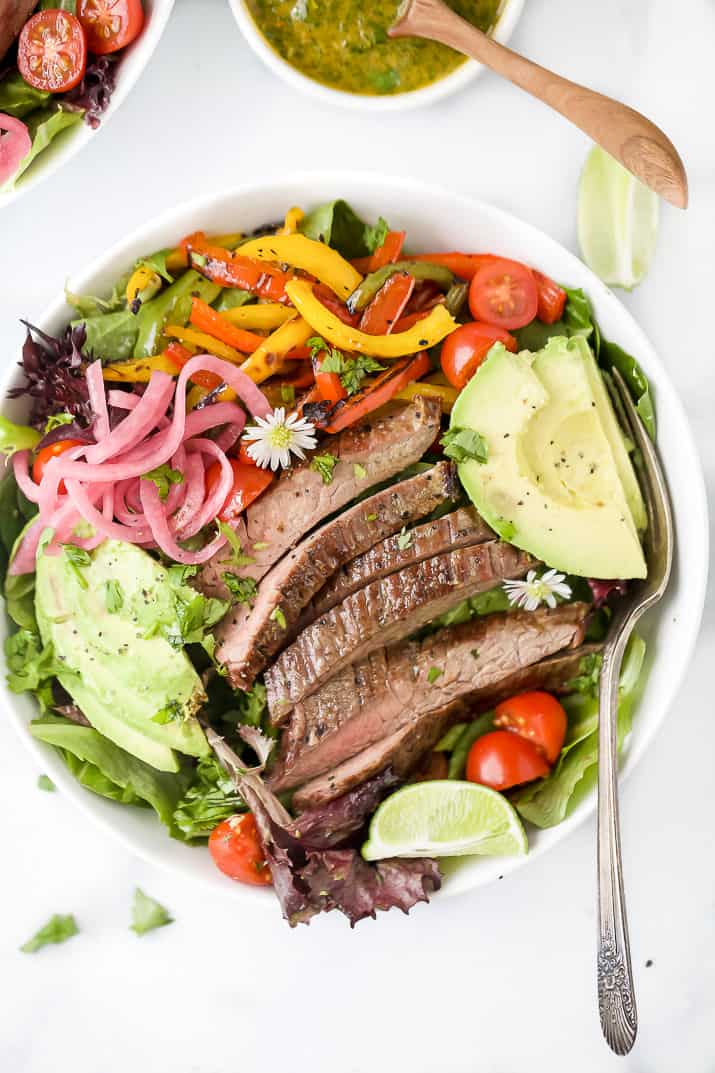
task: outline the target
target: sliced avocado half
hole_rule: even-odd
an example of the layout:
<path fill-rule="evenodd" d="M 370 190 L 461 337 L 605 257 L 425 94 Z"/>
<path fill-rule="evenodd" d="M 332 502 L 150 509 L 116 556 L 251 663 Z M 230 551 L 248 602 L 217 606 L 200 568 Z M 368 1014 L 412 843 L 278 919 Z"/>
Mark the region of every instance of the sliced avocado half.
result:
<path fill-rule="evenodd" d="M 180 644 L 171 644 L 165 635 L 177 634 L 175 592 L 162 565 L 141 549 L 123 542 L 106 541 L 90 554 L 88 564 L 78 566 L 66 549 L 48 555 L 44 536 L 37 555 L 35 606 L 38 625 L 44 644 L 52 643 L 57 658 L 68 668 L 57 677 L 94 727 L 119 746 L 160 770 L 177 771 L 178 761 L 172 750 L 194 756 L 206 756 L 211 751 L 195 714 L 206 698 L 201 680 Z"/>
<path fill-rule="evenodd" d="M 646 565 L 638 533 L 647 520 L 642 498 L 622 434 L 591 350 L 583 337 L 554 337 L 542 351 L 513 354 L 497 343 L 479 370 L 459 396 L 451 415 L 451 428 L 474 428 L 487 442 L 488 458 L 486 463 L 469 460 L 459 464 L 459 478 L 481 515 L 503 538 L 543 560 L 548 565 L 574 575 L 608 579 L 646 577 Z"/>

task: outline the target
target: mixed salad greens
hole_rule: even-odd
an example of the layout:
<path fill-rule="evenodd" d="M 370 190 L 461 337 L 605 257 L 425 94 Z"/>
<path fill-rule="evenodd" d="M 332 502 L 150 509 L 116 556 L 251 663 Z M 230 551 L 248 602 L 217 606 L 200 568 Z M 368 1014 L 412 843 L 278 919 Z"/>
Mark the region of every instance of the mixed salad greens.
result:
<path fill-rule="evenodd" d="M 44 150 L 64 131 L 84 121 L 92 128 L 98 127 L 114 90 L 119 53 L 141 34 L 144 23 L 142 0 L 40 0 L 19 0 L 5 13 L 6 2 L 0 3 L 0 193 L 12 189 Z"/>
<path fill-rule="evenodd" d="M 76 316 L 58 338 L 29 326 L 22 356 L 23 384 L 10 393 L 29 401 L 26 426 L 0 418 L 0 449 L 12 459 L 0 487 L 0 543 L 6 608 L 14 627 L 5 644 L 9 688 L 34 695 L 39 708 L 29 732 L 54 748 L 84 788 L 120 804 L 153 809 L 172 837 L 208 848 L 221 871 L 242 882 L 273 885 L 291 924 L 337 907 L 353 922 L 382 908 L 407 908 L 440 886 L 436 856 L 526 851 L 523 821 L 543 828 L 559 823 L 590 786 L 596 769 L 600 649 L 614 601 L 646 570 L 639 538 L 646 519 L 631 456 L 608 393 L 609 368 L 623 373 L 650 434 L 656 429 L 649 384 L 634 358 L 602 338 L 586 294 L 559 285 L 534 268 L 488 253 L 405 252 L 406 236 L 382 220 L 368 225 L 341 199 L 304 212 L 291 208 L 280 225 L 210 237 L 199 231 L 130 265 L 109 296 L 66 294 Z M 398 682 L 400 658 L 412 662 L 422 696 L 419 725 L 400 712 L 399 749 L 337 753 L 323 783 L 289 781 L 296 722 L 363 659 L 384 653 Z M 305 616 L 335 570 L 351 570 L 374 547 L 382 548 L 380 571 L 359 593 L 409 576 L 417 596 L 408 616 L 377 624 L 373 648 L 350 650 L 347 671 L 310 684 L 288 723 L 272 698 L 277 668 L 310 628 Z M 421 542 L 457 518 L 474 527 L 473 540 L 455 528 L 442 554 L 485 563 L 486 578 L 435 600 Z M 354 535 L 352 552 L 343 551 L 293 606 L 286 566 L 306 546 L 305 562 L 320 561 L 321 546 L 343 517 Z M 403 495 L 439 471 L 445 478 L 445 495 L 385 529 L 384 493 Z M 644 643 L 635 637 L 622 674 L 618 733 L 625 739 L 642 675 Z M 423 437 L 408 468 L 386 465 L 395 413 Z M 230 653 L 262 617 L 262 670 L 247 679 Z M 456 792 L 467 801 L 458 824 L 447 803 Z M 306 520 L 284 541 L 289 514 L 304 511 Z M 383 454 L 359 454 L 374 434 Z M 272 577 L 282 578 L 275 604 L 269 602 Z M 320 720 L 314 745 L 331 733 Z M 460 650 L 472 663 L 453 671 Z"/>

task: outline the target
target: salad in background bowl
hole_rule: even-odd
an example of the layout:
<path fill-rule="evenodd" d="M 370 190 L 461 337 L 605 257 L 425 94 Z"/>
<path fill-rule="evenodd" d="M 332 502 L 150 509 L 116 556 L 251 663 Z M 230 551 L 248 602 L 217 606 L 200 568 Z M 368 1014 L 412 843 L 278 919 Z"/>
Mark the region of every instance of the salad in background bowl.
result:
<path fill-rule="evenodd" d="M 27 191 L 78 151 L 117 109 L 151 57 L 173 7 L 173 0 L 121 0 L 119 5 L 107 4 L 106 0 L 74 0 L 9 3 L 0 3 L 0 208 Z"/>
<path fill-rule="evenodd" d="M 400 181 L 332 175 L 239 192 L 177 210 L 104 258 L 29 336 L 5 414 L 5 448 L 15 456 L 5 484 L 8 633 L 9 705 L 26 741 L 27 726 L 53 777 L 92 812 L 156 859 L 231 887 L 211 866 L 254 885 L 272 879 L 291 923 L 335 907 L 354 920 L 379 908 L 408 907 L 438 886 L 440 859 L 465 854 L 445 889 L 476 886 L 548 847 L 592 807 L 599 641 L 608 602 L 645 569 L 638 537 L 644 517 L 635 473 L 605 387 L 612 364 L 624 372 L 652 432 L 652 383 L 658 404 L 658 434 L 676 509 L 691 520 L 677 580 L 625 665 L 621 715 L 627 766 L 632 764 L 665 711 L 697 630 L 707 564 L 702 489 L 686 423 L 648 343 L 621 307 L 585 268 L 545 237 L 489 207 Z M 169 840 L 141 804 L 152 805 L 175 838 Z M 645 649 L 670 654 L 643 673 Z"/>

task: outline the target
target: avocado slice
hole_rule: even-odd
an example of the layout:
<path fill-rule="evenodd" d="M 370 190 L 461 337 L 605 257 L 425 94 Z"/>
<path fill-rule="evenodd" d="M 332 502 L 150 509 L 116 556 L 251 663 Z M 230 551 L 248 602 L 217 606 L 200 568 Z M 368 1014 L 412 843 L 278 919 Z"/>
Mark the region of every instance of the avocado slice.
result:
<path fill-rule="evenodd" d="M 43 536 L 37 554 L 35 604 L 37 622 L 44 644 L 52 643 L 56 655 L 67 669 L 57 677 L 94 727 L 119 746 L 163 771 L 177 771 L 178 761 L 172 750 L 194 756 L 209 755 L 210 749 L 195 714 L 206 699 L 202 683 L 179 641 L 173 644 L 166 637 L 181 638 L 176 609 L 176 588 L 168 579 L 168 571 L 145 551 L 125 542 L 106 541 L 78 564 L 70 546 L 54 554 L 46 554 L 47 539 Z"/>
<path fill-rule="evenodd" d="M 612 579 L 645 577 L 647 570 L 638 532 L 646 524 L 643 501 L 624 441 L 590 349 L 582 337 L 553 337 L 540 352 L 508 353 L 501 343 L 494 346 L 477 373 L 461 393 L 452 411 L 451 427 L 475 429 L 487 441 L 488 462 L 468 460 L 459 464 L 459 478 L 483 518 L 503 537 L 553 567 L 578 576 Z"/>

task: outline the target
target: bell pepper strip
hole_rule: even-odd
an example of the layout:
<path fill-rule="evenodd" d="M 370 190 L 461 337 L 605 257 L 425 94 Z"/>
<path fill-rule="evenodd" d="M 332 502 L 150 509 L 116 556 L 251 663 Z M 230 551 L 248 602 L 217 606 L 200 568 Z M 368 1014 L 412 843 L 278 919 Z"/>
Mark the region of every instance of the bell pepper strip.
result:
<path fill-rule="evenodd" d="M 206 242 L 205 232 L 197 232 L 182 239 L 178 247 L 172 249 L 167 253 L 165 262 L 168 271 L 173 275 L 188 267 L 189 263 L 188 245 L 190 245 L 190 241 L 195 235 L 199 235 Z M 243 237 L 243 233 L 230 233 L 211 237 L 210 241 L 217 246 L 232 249 L 238 245 Z"/>
<path fill-rule="evenodd" d="M 415 284 L 414 278 L 409 273 L 396 273 L 391 275 L 367 307 L 362 315 L 359 326 L 360 330 L 373 335 L 387 335 L 391 333 L 396 323 L 401 316 L 413 292 Z"/>
<path fill-rule="evenodd" d="M 346 299 L 347 308 L 351 312 L 364 309 L 386 282 L 389 277 L 398 272 L 407 272 L 416 280 L 430 280 L 436 283 L 442 290 L 447 291 L 452 284 L 454 279 L 453 274 L 443 266 L 411 260 L 404 260 L 386 265 L 367 276 Z"/>
<path fill-rule="evenodd" d="M 245 356 L 232 347 L 218 340 L 206 333 L 190 327 L 185 328 L 178 325 L 167 325 L 164 329 L 164 335 L 171 339 L 177 339 L 182 342 L 192 344 L 203 350 L 236 364 L 242 363 Z"/>
<path fill-rule="evenodd" d="M 200 298 L 193 297 L 190 318 L 190 323 L 200 330 L 245 354 L 253 353 L 264 341 L 264 337 L 260 336 L 227 322 L 223 316 Z"/>
<path fill-rule="evenodd" d="M 463 280 L 470 281 L 477 272 L 489 262 L 497 259 L 497 255 L 488 253 L 480 254 L 469 254 L 458 252 L 446 252 L 442 253 L 427 253 L 411 255 L 414 260 L 428 262 L 443 266 L 448 269 L 456 276 Z"/>
<path fill-rule="evenodd" d="M 537 318 L 548 325 L 559 321 L 563 315 L 567 296 L 566 291 L 547 276 L 532 268 L 532 273 L 536 282 L 538 302 L 537 311 Z"/>
<path fill-rule="evenodd" d="M 454 387 L 434 384 L 422 381 L 410 383 L 395 393 L 395 398 L 400 400 L 411 401 L 418 395 L 430 398 L 435 398 L 440 401 L 442 413 L 446 414 L 450 413 L 459 394 L 458 390 Z"/>
<path fill-rule="evenodd" d="M 347 325 L 357 326 L 360 319 L 360 312 L 350 313 L 347 308 L 344 302 L 338 299 L 332 291 L 323 284 L 317 284 L 314 288 L 314 293 L 325 307 Z"/>
<path fill-rule="evenodd" d="M 287 284 L 287 292 L 295 307 L 312 330 L 310 334 L 318 335 L 342 351 L 355 351 L 379 358 L 397 358 L 436 345 L 457 327 L 457 323 L 443 305 L 438 305 L 421 321 L 406 331 L 387 335 L 371 335 L 344 324 L 327 310 L 314 294 L 311 283 L 301 280 L 293 280 Z"/>
<path fill-rule="evenodd" d="M 393 327 L 393 332 L 398 333 L 406 331 L 414 325 L 423 320 L 428 316 L 431 310 L 421 310 L 416 312 L 404 315 L 400 318 Z"/>
<path fill-rule="evenodd" d="M 286 303 L 285 285 L 290 276 L 274 265 L 245 256 L 241 246 L 241 252 L 234 253 L 227 249 L 210 244 L 200 231 L 186 239 L 189 260 L 192 267 L 206 278 L 223 287 L 231 287 L 241 289 L 276 302 Z"/>
<path fill-rule="evenodd" d="M 313 366 L 316 386 L 321 400 L 334 404 L 348 397 L 348 393 L 342 382 L 338 373 L 334 372 L 321 372 L 321 364 L 328 354 L 323 350 L 313 356 Z"/>
<path fill-rule="evenodd" d="M 148 383 L 153 373 L 159 371 L 176 377 L 179 370 L 177 363 L 164 352 L 150 358 L 112 363 L 103 366 L 102 373 L 104 380 L 112 382 L 127 383 Z"/>
<path fill-rule="evenodd" d="M 178 372 L 197 352 L 195 347 L 189 348 L 177 342 L 172 342 L 165 348 L 164 356 L 175 362 Z M 196 370 L 189 378 L 192 383 L 212 391 L 222 383 L 221 379 L 217 374 L 203 370 Z"/>
<path fill-rule="evenodd" d="M 297 233 L 305 214 L 301 208 L 294 206 L 287 211 L 284 220 L 283 228 L 276 233 L 282 235 L 289 235 Z"/>
<path fill-rule="evenodd" d="M 330 288 L 338 297 L 345 299 L 358 287 L 362 279 L 361 275 L 335 250 L 326 244 L 297 233 L 289 235 L 268 235 L 250 241 L 241 247 L 241 256 L 263 262 L 275 262 L 284 264 L 308 273 Z"/>
<path fill-rule="evenodd" d="M 290 307 L 277 303 L 252 303 L 226 310 L 222 310 L 220 314 L 222 319 L 237 327 L 249 330 L 273 330 L 294 317 L 295 313 Z"/>
<path fill-rule="evenodd" d="M 397 362 L 388 370 L 377 377 L 367 386 L 334 411 L 325 429 L 327 433 L 336 433 L 360 420 L 392 399 L 400 391 L 413 381 L 424 375 L 431 368 L 430 359 L 426 352 L 422 352 Z"/>
<path fill-rule="evenodd" d="M 156 272 L 144 265 L 140 265 L 133 272 L 127 284 L 125 293 L 127 304 L 134 312 L 138 311 L 137 301 L 140 304 L 151 299 L 162 289 L 162 279 Z"/>
<path fill-rule="evenodd" d="M 372 254 L 366 257 L 354 259 L 351 262 L 356 269 L 363 274 L 367 274 L 387 264 L 396 262 L 400 258 L 406 235 L 405 231 L 389 231 L 382 245 L 376 248 Z"/>
<path fill-rule="evenodd" d="M 469 285 L 465 282 L 455 282 L 450 288 L 444 299 L 444 304 L 453 316 L 458 316 L 462 309 L 467 299 L 469 291 Z"/>
<path fill-rule="evenodd" d="M 242 363 L 241 368 L 255 383 L 260 383 L 272 376 L 284 372 L 290 360 L 286 355 L 295 348 L 304 345 L 314 333 L 310 325 L 302 317 L 296 316 L 282 325 L 262 342 L 249 358 Z"/>

